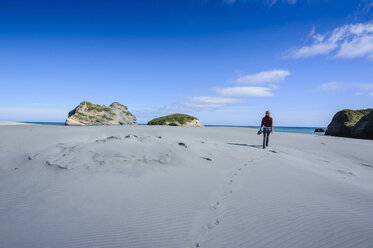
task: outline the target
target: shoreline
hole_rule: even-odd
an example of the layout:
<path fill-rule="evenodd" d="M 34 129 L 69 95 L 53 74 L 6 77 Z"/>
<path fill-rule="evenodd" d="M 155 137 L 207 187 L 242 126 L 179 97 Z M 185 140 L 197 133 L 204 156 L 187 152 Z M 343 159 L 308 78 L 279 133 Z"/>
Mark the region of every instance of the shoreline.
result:
<path fill-rule="evenodd" d="M 285 126 L 276 126 L 278 127 L 274 127 L 274 132 L 285 133 L 297 133 L 310 134 L 314 135 L 323 136 L 325 132 L 314 132 L 315 129 L 320 127 L 305 127 Z M 64 122 L 23 122 L 25 123 L 19 122 L 12 122 L 10 123 L 15 123 L 15 125 L 33 125 L 54 126 L 70 126 L 65 124 Z M 205 125 L 204 127 L 210 128 L 217 127 L 236 128 L 240 128 L 259 129 L 259 126 L 254 126 L 232 125 Z M 137 126 L 149 126 L 146 124 L 137 124 Z M 101 125 L 103 126 L 111 126 L 109 125 Z M 92 126 L 90 125 L 82 125 L 85 126 Z M 18 124 L 18 123 L 22 123 L 23 124 Z M 99 125 L 95 125 L 98 127 Z M 117 125 L 120 126 L 122 125 Z M 327 128 L 322 128 L 325 129 Z"/>
<path fill-rule="evenodd" d="M 37 124 L 29 123 L 22 122 L 6 121 L 0 121 L 0 126 L 5 126 L 20 125 L 35 125 Z"/>

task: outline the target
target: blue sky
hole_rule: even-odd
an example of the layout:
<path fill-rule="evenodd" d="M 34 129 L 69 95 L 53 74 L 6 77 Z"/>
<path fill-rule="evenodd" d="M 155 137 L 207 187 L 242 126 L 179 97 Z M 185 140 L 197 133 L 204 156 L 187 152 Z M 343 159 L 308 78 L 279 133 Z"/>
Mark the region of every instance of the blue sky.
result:
<path fill-rule="evenodd" d="M 65 121 L 68 112 L 84 100 L 107 105 L 115 101 L 126 104 L 141 124 L 164 114 L 179 112 L 195 115 L 205 124 L 258 125 L 266 109 L 270 109 L 276 125 L 285 126 L 327 126 L 336 111 L 346 108 L 357 109 L 373 107 L 373 0 L 238 0 L 100 1 L 61 0 L 37 1 L 0 0 L 0 120 L 25 121 Z"/>

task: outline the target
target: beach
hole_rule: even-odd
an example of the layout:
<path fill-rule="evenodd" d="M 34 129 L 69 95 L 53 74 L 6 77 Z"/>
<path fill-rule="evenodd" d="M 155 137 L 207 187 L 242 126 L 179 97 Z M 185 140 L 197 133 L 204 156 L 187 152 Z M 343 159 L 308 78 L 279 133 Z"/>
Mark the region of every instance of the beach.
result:
<path fill-rule="evenodd" d="M 14 122 L 8 121 L 0 121 L 0 126 L 4 126 L 17 125 L 33 125 L 30 123 Z"/>
<path fill-rule="evenodd" d="M 2 125 L 0 131 L 0 247 L 12 248 L 33 247 L 63 247 L 80 248 L 87 247 L 172 248 L 177 247 L 238 248 L 255 247 L 298 248 L 330 247 L 347 248 L 371 248 L 373 244 L 373 141 L 306 134 L 276 133 L 271 134 L 268 149 L 262 149 L 262 136 L 257 135 L 257 129 L 231 127 L 116 126 L 80 126 Z"/>

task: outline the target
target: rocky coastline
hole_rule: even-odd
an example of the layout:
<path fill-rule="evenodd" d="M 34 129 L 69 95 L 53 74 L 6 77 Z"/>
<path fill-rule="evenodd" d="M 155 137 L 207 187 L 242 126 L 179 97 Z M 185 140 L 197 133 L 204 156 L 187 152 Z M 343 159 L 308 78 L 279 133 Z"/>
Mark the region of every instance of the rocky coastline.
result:
<path fill-rule="evenodd" d="M 354 138 L 367 139 L 373 139 L 373 107 L 368 109 L 356 110 L 345 109 L 340 111 L 335 114 L 333 118 L 326 131 L 325 135 Z"/>

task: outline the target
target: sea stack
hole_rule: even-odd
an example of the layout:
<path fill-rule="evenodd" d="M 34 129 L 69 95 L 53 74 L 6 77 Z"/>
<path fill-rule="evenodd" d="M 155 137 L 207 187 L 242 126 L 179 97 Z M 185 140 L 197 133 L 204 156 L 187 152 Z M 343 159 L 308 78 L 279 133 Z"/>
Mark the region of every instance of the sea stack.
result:
<path fill-rule="evenodd" d="M 373 109 L 371 112 L 360 119 L 352 128 L 351 133 L 352 137 L 356 138 L 373 139 Z"/>
<path fill-rule="evenodd" d="M 156 118 L 148 122 L 148 125 L 159 125 L 178 126 L 188 126 L 203 127 L 198 118 L 189 115 L 177 113 L 173 114 Z"/>
<path fill-rule="evenodd" d="M 113 103 L 109 106 L 94 104 L 87 101 L 82 101 L 77 107 L 70 111 L 66 120 L 65 124 L 68 125 L 136 125 L 136 117 L 129 112 L 127 107 L 117 102 Z"/>
<path fill-rule="evenodd" d="M 373 108 L 368 109 L 356 110 L 345 109 L 340 111 L 335 114 L 330 124 L 329 124 L 325 134 L 327 135 L 343 137 L 361 138 L 366 139 L 373 139 Z"/>

